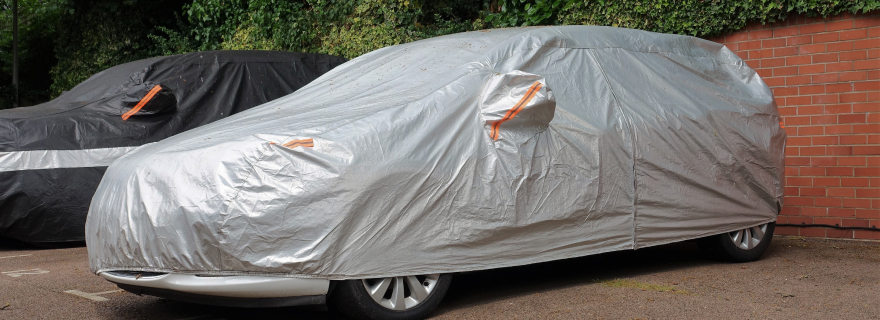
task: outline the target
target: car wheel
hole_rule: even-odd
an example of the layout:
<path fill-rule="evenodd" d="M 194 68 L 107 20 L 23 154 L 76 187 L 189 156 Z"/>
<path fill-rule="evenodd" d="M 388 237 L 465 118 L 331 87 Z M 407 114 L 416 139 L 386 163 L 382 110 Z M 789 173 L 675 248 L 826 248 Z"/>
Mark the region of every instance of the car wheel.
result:
<path fill-rule="evenodd" d="M 356 319 L 370 319 L 374 320 L 385 319 L 401 320 L 406 319 L 423 319 L 438 305 L 446 293 L 452 280 L 452 274 L 432 274 L 430 275 L 395 277 L 340 281 L 335 287 L 328 300 L 330 307 L 348 317 Z"/>
<path fill-rule="evenodd" d="M 775 227 L 775 223 L 771 223 L 770 223 L 700 239 L 698 243 L 701 249 L 714 256 L 721 259 L 732 262 L 747 262 L 754 261 L 760 258 L 771 242 Z"/>

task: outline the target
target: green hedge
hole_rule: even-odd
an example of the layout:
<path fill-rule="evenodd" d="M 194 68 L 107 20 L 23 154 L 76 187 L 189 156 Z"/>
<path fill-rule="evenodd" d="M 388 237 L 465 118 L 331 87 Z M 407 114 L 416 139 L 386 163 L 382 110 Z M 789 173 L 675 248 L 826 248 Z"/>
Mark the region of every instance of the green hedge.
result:
<path fill-rule="evenodd" d="M 61 34 L 55 50 L 59 61 L 53 72 L 53 94 L 58 94 L 95 73 L 113 65 L 153 55 L 166 55 L 213 49 L 244 49 L 277 50 L 326 53 L 352 58 L 383 47 L 451 33 L 497 27 L 569 24 L 605 25 L 698 36 L 711 36 L 739 29 L 750 21 L 773 22 L 796 13 L 825 17 L 844 12 L 865 12 L 880 8 L 880 0 L 758 0 L 736 1 L 704 0 L 592 0 L 309 0 L 124 0 L 66 0 L 72 3 L 72 14 L 65 15 Z M 171 14 L 179 14 L 179 21 L 174 24 Z"/>

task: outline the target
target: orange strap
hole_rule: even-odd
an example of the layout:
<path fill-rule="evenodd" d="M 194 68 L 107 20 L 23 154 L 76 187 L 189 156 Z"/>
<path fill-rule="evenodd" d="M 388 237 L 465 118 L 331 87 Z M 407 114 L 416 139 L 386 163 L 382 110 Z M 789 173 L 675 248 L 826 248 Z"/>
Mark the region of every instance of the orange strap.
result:
<path fill-rule="evenodd" d="M 310 139 L 293 140 L 286 143 L 282 144 L 283 146 L 288 148 L 303 147 L 314 147 L 314 144 L 313 139 L 309 138 Z"/>
<path fill-rule="evenodd" d="M 495 122 L 492 125 L 490 136 L 493 140 L 497 140 L 499 136 L 499 128 L 502 123 L 508 121 L 512 119 L 533 99 L 537 92 L 541 89 L 542 85 L 540 82 L 536 81 L 529 89 L 527 92 L 515 106 L 510 109 L 502 119 Z"/>
<path fill-rule="evenodd" d="M 783 122 L 779 122 L 780 126 L 780 128 L 785 128 L 784 123 Z"/>
<path fill-rule="evenodd" d="M 121 116 L 124 121 L 141 110 L 147 102 L 148 103 L 161 89 L 161 85 L 156 85 L 140 100 L 136 106 Z"/>

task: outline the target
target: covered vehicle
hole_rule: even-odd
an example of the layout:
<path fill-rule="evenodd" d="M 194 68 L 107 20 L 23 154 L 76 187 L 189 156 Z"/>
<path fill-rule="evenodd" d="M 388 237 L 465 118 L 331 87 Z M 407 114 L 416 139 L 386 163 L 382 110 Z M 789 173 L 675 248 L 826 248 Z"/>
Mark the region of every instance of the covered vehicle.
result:
<path fill-rule="evenodd" d="M 291 93 L 338 65 L 344 63 L 345 59 L 328 55 L 264 51 L 209 51 L 139 60 L 113 67 L 96 74 L 54 100 L 35 106 L 4 110 L 0 110 L 0 237 L 8 237 L 34 243 L 84 241 L 85 220 L 90 201 L 107 166 L 120 156 L 144 144 L 158 141 L 178 133 L 201 126 Z"/>
<path fill-rule="evenodd" d="M 135 150 L 110 165 L 91 205 L 87 226 L 91 270 L 130 291 L 205 303 L 220 303 L 211 297 L 235 297 L 241 305 L 285 305 L 327 301 L 347 314 L 377 318 L 422 317 L 440 301 L 453 273 L 520 265 L 703 238 L 708 246 L 737 262 L 757 259 L 768 245 L 782 199 L 785 134 L 770 90 L 756 73 L 723 45 L 693 37 L 598 26 L 562 26 L 489 30 L 451 35 L 380 49 L 347 62 L 293 94 L 231 117 Z M 274 290 L 271 283 L 284 283 L 285 290 Z"/>

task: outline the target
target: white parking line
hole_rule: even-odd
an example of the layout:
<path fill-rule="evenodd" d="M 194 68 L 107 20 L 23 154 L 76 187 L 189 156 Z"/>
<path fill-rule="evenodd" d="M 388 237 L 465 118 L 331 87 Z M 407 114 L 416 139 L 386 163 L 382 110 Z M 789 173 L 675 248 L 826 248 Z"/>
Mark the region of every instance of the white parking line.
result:
<path fill-rule="evenodd" d="M 71 290 L 63 291 L 66 293 L 71 294 L 99 302 L 108 301 L 109 299 L 99 296 L 101 295 L 123 291 L 121 288 L 117 290 L 105 291 L 106 292 L 89 293 L 83 292 L 76 290 Z"/>
<path fill-rule="evenodd" d="M 27 254 L 23 255 L 9 256 L 0 257 L 0 259 L 10 258 L 21 257 L 30 256 L 33 254 Z"/>
<path fill-rule="evenodd" d="M 0 272 L 0 274 L 4 274 L 11 277 L 19 277 L 22 275 L 29 275 L 42 274 L 49 273 L 50 271 L 37 268 L 37 269 L 20 270 L 12 271 Z"/>

